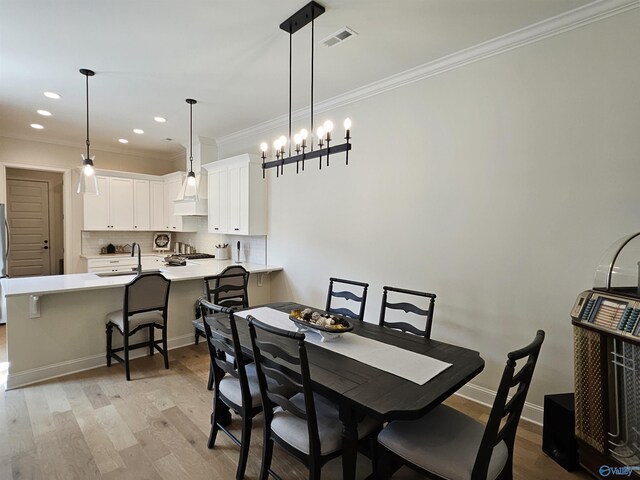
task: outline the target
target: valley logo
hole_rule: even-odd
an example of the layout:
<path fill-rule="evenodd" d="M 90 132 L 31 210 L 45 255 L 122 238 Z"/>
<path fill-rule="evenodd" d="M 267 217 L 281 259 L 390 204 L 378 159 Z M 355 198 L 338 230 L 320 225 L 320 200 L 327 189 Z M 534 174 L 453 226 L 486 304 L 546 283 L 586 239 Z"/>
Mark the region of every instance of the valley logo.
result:
<path fill-rule="evenodd" d="M 602 465 L 599 470 L 600 475 L 604 478 L 611 476 L 609 475 L 621 476 L 625 476 L 630 477 L 634 471 L 640 471 L 640 466 L 628 466 L 614 467 Z"/>

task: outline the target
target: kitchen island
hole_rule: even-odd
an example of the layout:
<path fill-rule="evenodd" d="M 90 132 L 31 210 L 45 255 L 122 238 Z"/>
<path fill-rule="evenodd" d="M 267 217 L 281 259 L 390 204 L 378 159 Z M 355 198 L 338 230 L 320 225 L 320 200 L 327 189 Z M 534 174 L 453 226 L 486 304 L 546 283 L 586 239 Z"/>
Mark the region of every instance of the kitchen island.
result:
<path fill-rule="evenodd" d="M 124 285 L 133 280 L 135 274 L 114 276 L 100 276 L 91 273 L 0 279 L 1 299 L 0 314 L 7 323 L 7 350 L 9 366 L 7 388 L 14 388 L 50 378 L 105 365 L 105 314 L 123 307 Z M 220 272 L 230 265 L 237 265 L 233 261 L 215 260 L 189 261 L 186 266 L 160 268 L 161 273 L 172 282 L 169 300 L 168 327 L 169 350 L 194 343 L 193 319 L 195 302 L 203 293 L 203 278 Z M 250 272 L 249 299 L 252 306 L 270 302 L 270 273 L 282 270 L 282 267 L 245 263 L 240 263 Z M 147 354 L 147 349 L 132 350 L 132 359 Z M 138 332 L 132 342 L 143 341 L 147 330 Z M 120 346 L 121 336 L 114 334 L 114 346 Z M 135 362 L 132 372 L 135 379 Z M 122 368 L 115 364 L 113 368 Z"/>

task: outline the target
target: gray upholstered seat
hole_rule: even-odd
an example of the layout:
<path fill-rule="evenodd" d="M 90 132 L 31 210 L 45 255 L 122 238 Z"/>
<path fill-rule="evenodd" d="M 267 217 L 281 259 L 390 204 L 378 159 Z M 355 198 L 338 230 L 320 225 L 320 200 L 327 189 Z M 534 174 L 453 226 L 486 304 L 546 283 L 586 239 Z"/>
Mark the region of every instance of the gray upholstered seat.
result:
<path fill-rule="evenodd" d="M 131 331 L 142 325 L 155 324 L 160 326 L 164 325 L 164 318 L 162 312 L 158 311 L 143 312 L 129 316 L 129 330 Z M 123 309 L 107 313 L 105 320 L 107 324 L 110 322 L 117 326 L 121 332 L 124 331 Z"/>
<path fill-rule="evenodd" d="M 378 436 L 379 443 L 405 460 L 437 475 L 452 480 L 468 480 L 471 475 L 485 429 L 485 426 L 460 412 L 444 405 L 440 405 L 417 421 L 394 421 L 388 424 Z M 508 459 L 508 448 L 502 440 L 493 450 L 487 476 L 487 480 L 493 480 L 501 473 Z"/>
<path fill-rule="evenodd" d="M 225 377 L 220 380 L 219 388 L 219 392 L 232 402 L 239 406 L 242 405 L 242 398 L 239 379 L 229 375 L 225 375 Z M 258 406 L 261 402 L 259 384 L 255 364 L 247 364 L 245 368 L 252 402 L 252 406 Z"/>
<path fill-rule="evenodd" d="M 321 455 L 326 455 L 341 449 L 342 439 L 341 440 L 342 424 L 339 418 L 337 408 L 331 403 L 320 395 L 314 395 L 314 400 L 317 418 L 318 430 L 321 447 Z M 273 433 L 292 446 L 309 455 L 309 434 L 306 420 L 300 418 L 284 410 L 278 406 L 274 411 L 271 427 Z M 366 418 L 358 424 L 358 434 L 361 439 L 370 434 L 380 425 L 370 418 Z M 301 393 L 291 398 L 292 403 L 304 411 L 304 397 Z"/>

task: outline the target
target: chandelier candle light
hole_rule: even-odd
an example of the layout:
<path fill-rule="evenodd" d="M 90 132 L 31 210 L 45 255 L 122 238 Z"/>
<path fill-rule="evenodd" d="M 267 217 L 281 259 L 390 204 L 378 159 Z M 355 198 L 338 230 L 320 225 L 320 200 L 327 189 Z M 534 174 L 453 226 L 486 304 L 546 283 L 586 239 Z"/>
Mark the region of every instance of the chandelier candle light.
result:
<path fill-rule="evenodd" d="M 89 77 L 95 75 L 94 71 L 87 69 L 79 69 L 80 73 L 85 76 L 86 94 L 86 154 L 81 154 L 83 161 L 76 192 L 80 194 L 92 194 L 97 195 L 99 194 L 98 185 L 93 162 L 95 157 L 90 155 L 89 122 L 89 98 L 88 83 Z"/>
<path fill-rule="evenodd" d="M 265 141 L 260 144 L 263 174 L 265 179 L 265 170 L 276 167 L 277 177 L 284 173 L 284 165 L 295 163 L 297 174 L 301 163 L 303 172 L 305 168 L 305 160 L 319 158 L 319 169 L 322 169 L 322 157 L 326 155 L 326 165 L 329 166 L 330 155 L 339 153 L 346 152 L 346 162 L 348 166 L 348 154 L 351 149 L 350 134 L 352 123 L 348 117 L 344 120 L 345 138 L 345 143 L 331 146 L 334 125 L 332 121 L 328 120 L 316 130 L 316 134 L 318 150 L 314 150 L 313 132 L 314 128 L 313 98 L 314 88 L 314 37 L 315 33 L 314 20 L 325 12 L 325 8 L 313 0 L 282 23 L 279 28 L 289 33 L 289 122 L 288 138 L 282 135 L 273 142 L 273 152 L 269 154 L 269 145 Z M 310 133 L 304 128 L 292 136 L 292 35 L 311 22 L 311 88 L 310 115 Z M 294 146 L 295 155 L 292 155 L 292 142 Z M 289 153 L 285 158 L 285 150 Z"/>

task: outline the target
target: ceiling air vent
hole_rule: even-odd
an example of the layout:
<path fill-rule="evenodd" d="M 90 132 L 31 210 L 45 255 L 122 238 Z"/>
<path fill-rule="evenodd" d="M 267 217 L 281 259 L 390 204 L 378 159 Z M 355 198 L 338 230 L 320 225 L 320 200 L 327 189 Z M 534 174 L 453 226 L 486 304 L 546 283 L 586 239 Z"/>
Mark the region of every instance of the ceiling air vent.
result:
<path fill-rule="evenodd" d="M 338 31 L 330 35 L 322 40 L 321 43 L 327 47 L 331 47 L 343 42 L 348 39 L 354 36 L 359 35 L 355 31 L 347 27 L 343 27 Z"/>

